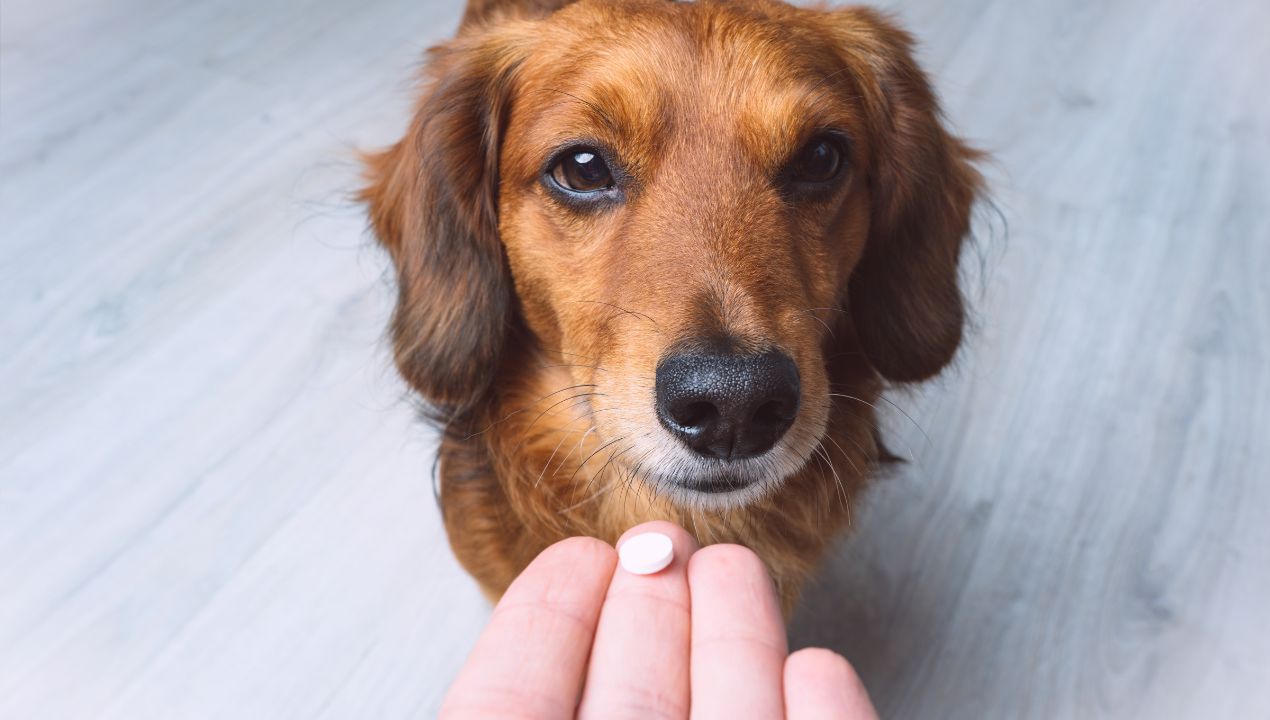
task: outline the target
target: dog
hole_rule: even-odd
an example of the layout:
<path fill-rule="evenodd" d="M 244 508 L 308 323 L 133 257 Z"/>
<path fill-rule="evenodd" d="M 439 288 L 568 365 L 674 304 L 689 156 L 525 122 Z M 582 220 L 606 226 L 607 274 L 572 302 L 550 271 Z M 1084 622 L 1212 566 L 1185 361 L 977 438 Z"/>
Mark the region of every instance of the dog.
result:
<path fill-rule="evenodd" d="M 439 500 L 453 552 L 493 601 L 546 545 L 579 533 L 613 542 L 631 525 L 656 518 L 687 527 L 703 544 L 729 542 L 750 546 L 767 564 L 788 614 L 831 540 L 850 525 L 852 506 L 887 453 L 880 441 L 874 407 L 884 387 L 925 381 L 948 365 L 961 342 L 965 317 L 957 267 L 982 179 L 975 166 L 982 156 L 946 129 L 930 83 L 913 58 L 913 40 L 888 17 L 867 8 L 806 9 L 771 0 L 471 0 L 456 38 L 429 50 L 421 99 L 404 138 L 366 160 L 369 225 L 395 267 L 398 295 L 390 331 L 396 367 L 444 430 L 439 451 Z"/>

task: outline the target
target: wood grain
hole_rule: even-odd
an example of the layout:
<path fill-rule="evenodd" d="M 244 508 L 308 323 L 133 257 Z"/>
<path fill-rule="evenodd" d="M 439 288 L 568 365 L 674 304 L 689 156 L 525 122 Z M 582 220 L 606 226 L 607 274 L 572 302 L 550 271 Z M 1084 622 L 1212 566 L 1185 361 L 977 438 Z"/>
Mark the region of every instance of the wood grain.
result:
<path fill-rule="evenodd" d="M 355 148 L 382 146 L 402 130 L 421 48 L 453 32 L 459 2 L 166 3 L 6 0 L 0 11 L 0 602 L 0 716 L 19 718 L 383 718 L 430 716 L 489 611 L 448 553 L 433 502 L 430 472 L 434 438 L 418 421 L 381 343 L 393 291 L 349 193 L 356 184 Z M 1176 1 L 913 0 L 892 7 L 917 34 L 955 126 L 996 157 L 990 172 L 998 215 L 985 208 L 967 270 L 978 324 L 953 373 L 919 392 L 893 394 L 888 423 L 893 447 L 913 460 L 875 487 L 855 535 L 829 561 L 790 632 L 796 645 L 826 644 L 849 654 L 887 717 L 1270 717 L 1270 697 L 1270 263 L 1270 3 Z"/>

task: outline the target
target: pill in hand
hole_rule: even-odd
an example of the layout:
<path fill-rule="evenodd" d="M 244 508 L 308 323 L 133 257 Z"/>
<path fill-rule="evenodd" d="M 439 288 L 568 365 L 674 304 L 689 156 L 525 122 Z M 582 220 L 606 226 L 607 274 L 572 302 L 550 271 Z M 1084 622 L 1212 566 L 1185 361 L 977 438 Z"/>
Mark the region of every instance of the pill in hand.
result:
<path fill-rule="evenodd" d="M 618 549 L 620 564 L 627 572 L 640 575 L 653 574 L 667 567 L 673 559 L 673 544 L 669 536 L 655 532 L 647 532 L 628 538 Z"/>

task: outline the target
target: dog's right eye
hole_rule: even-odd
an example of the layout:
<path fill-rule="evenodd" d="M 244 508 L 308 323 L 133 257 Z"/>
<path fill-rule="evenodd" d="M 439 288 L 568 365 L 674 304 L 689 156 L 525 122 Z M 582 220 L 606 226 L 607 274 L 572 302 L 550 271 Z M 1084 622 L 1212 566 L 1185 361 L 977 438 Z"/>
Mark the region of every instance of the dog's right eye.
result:
<path fill-rule="evenodd" d="M 597 152 L 586 148 L 577 148 L 566 151 L 557 161 L 550 172 L 551 179 L 562 188 L 569 191 L 580 193 L 598 192 L 615 187 L 612 174 L 606 162 Z"/>

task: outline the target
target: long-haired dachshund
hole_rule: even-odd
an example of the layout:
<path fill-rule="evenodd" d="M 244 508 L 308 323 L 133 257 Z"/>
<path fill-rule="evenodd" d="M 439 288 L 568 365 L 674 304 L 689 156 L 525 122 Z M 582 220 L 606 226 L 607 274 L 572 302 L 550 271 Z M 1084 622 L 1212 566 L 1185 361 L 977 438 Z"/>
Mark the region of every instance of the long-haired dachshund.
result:
<path fill-rule="evenodd" d="M 883 451 L 872 405 L 886 383 L 912 383 L 932 377 L 950 362 L 961 340 L 964 316 L 957 263 L 981 179 L 972 164 L 978 155 L 943 128 L 933 91 L 911 55 L 912 39 L 883 16 L 868 9 L 802 9 L 772 0 L 471 0 L 457 38 L 430 50 L 421 102 L 403 140 L 368 159 L 367 205 L 373 230 L 395 264 L 400 295 L 390 329 L 397 367 L 442 423 L 439 497 L 452 548 L 489 597 L 496 598 L 539 551 L 563 537 L 583 533 L 612 542 L 631 525 L 654 518 L 676 521 L 705 543 L 738 542 L 755 550 L 768 565 L 788 610 L 831 539 L 850 523 L 850 509 Z"/>

